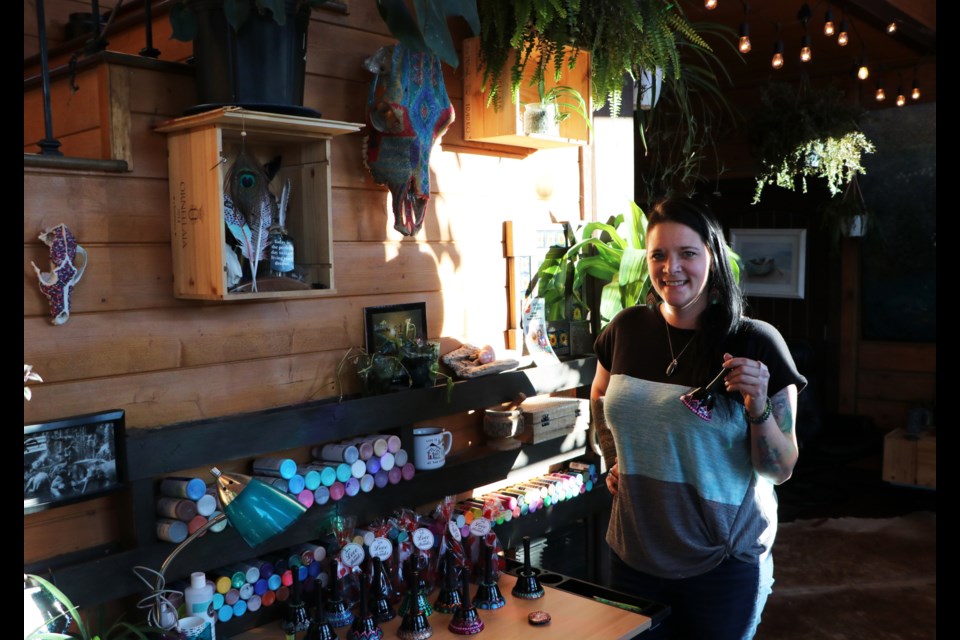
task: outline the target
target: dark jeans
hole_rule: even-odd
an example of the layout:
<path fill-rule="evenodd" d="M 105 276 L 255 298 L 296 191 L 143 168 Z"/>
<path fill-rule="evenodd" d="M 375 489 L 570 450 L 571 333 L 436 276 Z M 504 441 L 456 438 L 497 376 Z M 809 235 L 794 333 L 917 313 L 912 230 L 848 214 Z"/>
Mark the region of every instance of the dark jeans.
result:
<path fill-rule="evenodd" d="M 730 558 L 724 561 L 716 568 L 704 574 L 684 579 L 663 579 L 634 570 L 611 553 L 611 587 L 625 593 L 668 605 L 672 611 L 659 626 L 641 635 L 644 640 L 746 640 L 753 637 L 772 582 L 772 555 L 758 566 Z"/>

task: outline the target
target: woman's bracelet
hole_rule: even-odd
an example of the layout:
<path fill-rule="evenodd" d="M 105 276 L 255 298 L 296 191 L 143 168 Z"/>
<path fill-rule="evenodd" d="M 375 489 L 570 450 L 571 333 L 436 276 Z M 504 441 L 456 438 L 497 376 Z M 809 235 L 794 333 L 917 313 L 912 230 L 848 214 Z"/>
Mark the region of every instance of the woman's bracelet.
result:
<path fill-rule="evenodd" d="M 757 417 L 752 417 L 745 405 L 744 408 L 744 413 L 747 421 L 752 424 L 761 424 L 767 421 L 767 420 L 772 414 L 773 408 L 769 397 L 767 397 L 765 407 L 763 413 Z"/>

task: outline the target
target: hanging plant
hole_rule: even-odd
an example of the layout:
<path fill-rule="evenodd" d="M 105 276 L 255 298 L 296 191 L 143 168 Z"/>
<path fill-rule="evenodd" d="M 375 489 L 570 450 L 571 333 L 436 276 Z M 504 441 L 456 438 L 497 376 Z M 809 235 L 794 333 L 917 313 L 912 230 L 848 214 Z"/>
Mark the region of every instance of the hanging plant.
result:
<path fill-rule="evenodd" d="M 875 152 L 875 147 L 859 128 L 858 121 L 862 112 L 860 108 L 843 102 L 841 92 L 836 89 L 811 89 L 803 84 L 796 92 L 789 84 L 772 83 L 763 91 L 762 106 L 751 120 L 751 130 L 754 143 L 757 147 L 761 167 L 752 204 L 758 204 L 766 185 L 774 185 L 796 191 L 798 181 L 803 192 L 807 193 L 807 178 L 824 178 L 832 197 L 839 195 L 857 174 L 865 173 L 862 161 L 863 154 Z"/>

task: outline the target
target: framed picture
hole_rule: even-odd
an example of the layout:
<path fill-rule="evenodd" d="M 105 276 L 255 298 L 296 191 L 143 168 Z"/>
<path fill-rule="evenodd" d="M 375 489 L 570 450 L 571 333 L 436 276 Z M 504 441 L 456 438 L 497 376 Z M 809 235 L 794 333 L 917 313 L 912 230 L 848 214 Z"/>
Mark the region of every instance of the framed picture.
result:
<path fill-rule="evenodd" d="M 124 410 L 111 410 L 105 412 L 81 415 L 54 421 L 24 426 L 24 514 L 64 504 L 85 500 L 115 491 L 123 486 L 124 471 L 121 445 L 124 432 Z"/>
<path fill-rule="evenodd" d="M 739 254 L 743 262 L 743 268 L 741 272 L 741 286 L 744 294 L 750 296 L 804 299 L 805 283 L 806 229 L 730 229 L 730 243 L 733 250 Z"/>
<path fill-rule="evenodd" d="M 427 340 L 426 302 L 421 302 L 364 308 L 366 339 L 366 349 L 368 353 L 374 353 L 385 340 L 392 339 L 397 336 L 406 337 L 412 340 L 419 338 Z"/>

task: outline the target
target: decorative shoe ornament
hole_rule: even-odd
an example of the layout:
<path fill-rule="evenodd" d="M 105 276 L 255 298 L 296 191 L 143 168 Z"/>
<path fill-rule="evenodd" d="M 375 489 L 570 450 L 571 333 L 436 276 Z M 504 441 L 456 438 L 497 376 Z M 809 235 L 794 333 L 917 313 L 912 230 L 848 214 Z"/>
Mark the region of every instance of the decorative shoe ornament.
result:
<path fill-rule="evenodd" d="M 35 263 L 31 262 L 39 280 L 39 289 L 49 300 L 52 325 L 63 325 L 69 318 L 72 291 L 83 275 L 87 262 L 87 251 L 78 245 L 75 238 L 64 223 L 46 229 L 38 236 L 50 249 L 51 272 L 43 272 Z"/>

